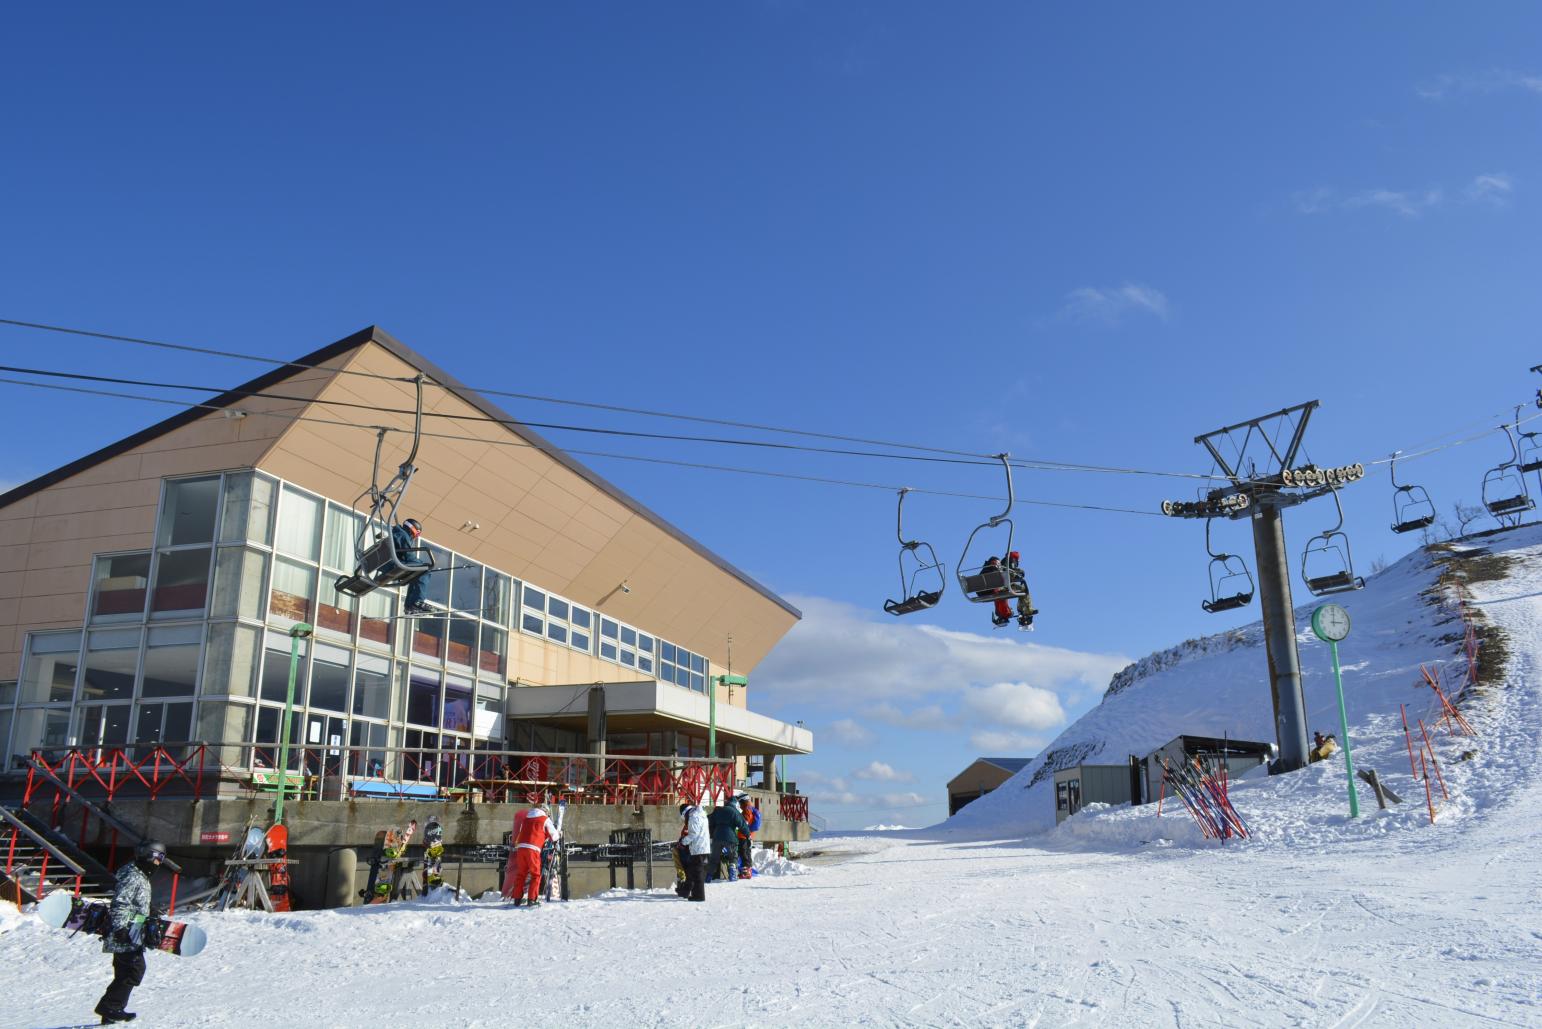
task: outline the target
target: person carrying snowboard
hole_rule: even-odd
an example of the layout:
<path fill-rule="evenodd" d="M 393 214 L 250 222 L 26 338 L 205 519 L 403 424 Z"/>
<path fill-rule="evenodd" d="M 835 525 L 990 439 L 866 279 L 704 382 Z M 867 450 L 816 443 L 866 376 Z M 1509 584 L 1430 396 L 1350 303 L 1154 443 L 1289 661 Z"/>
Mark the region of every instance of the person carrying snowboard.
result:
<path fill-rule="evenodd" d="M 135 1020 L 136 1014 L 125 1010 L 132 990 L 142 982 L 146 966 L 143 952 L 148 942 L 145 938 L 145 925 L 151 914 L 151 886 L 149 877 L 166 859 L 166 846 L 158 840 L 143 840 L 136 848 L 134 861 L 121 867 L 116 874 L 115 888 L 109 911 L 110 924 L 103 940 L 103 952 L 113 954 L 113 979 L 94 1009 L 104 1025 Z"/>
<path fill-rule="evenodd" d="M 682 832 L 678 845 L 686 877 L 681 896 L 691 901 L 704 902 L 706 898 L 704 886 L 705 867 L 711 848 L 708 829 L 707 818 L 698 805 L 683 803 L 678 807 L 682 822 Z"/>
<path fill-rule="evenodd" d="M 544 808 L 538 804 L 528 810 L 520 812 L 514 819 L 509 860 L 502 892 L 505 897 L 512 898 L 516 907 L 523 901 L 530 907 L 539 906 L 542 848 L 553 826 Z"/>

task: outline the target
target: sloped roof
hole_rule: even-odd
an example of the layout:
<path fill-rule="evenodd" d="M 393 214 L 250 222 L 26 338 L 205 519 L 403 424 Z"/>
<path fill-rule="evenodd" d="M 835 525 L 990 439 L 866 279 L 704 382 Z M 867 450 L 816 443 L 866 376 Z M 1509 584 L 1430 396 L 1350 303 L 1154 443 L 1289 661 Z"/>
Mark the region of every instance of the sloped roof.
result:
<path fill-rule="evenodd" d="M 519 424 L 518 420 L 377 326 L 369 326 L 153 425 L 1 494 L 1 509 L 206 416 L 215 410 L 236 405 L 253 393 L 263 391 L 291 377 L 372 342 L 427 375 L 431 380 L 489 417 L 505 423 L 506 427 L 606 494 L 680 541 L 685 546 L 798 618 L 802 612 L 677 527 L 531 429 Z"/>
<path fill-rule="evenodd" d="M 978 759 L 1014 774 L 1031 762 L 1032 758 L 1013 758 L 983 757 Z"/>

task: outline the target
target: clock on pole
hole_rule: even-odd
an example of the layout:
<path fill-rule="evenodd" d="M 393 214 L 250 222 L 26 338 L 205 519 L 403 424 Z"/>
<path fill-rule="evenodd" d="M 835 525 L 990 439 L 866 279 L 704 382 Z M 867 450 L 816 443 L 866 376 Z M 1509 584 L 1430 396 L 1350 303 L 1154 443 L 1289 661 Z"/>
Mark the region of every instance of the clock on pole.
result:
<path fill-rule="evenodd" d="M 1340 720 L 1340 725 L 1348 786 L 1350 817 L 1358 817 L 1358 798 L 1355 784 L 1338 646 L 1349 634 L 1351 622 L 1348 612 L 1340 605 L 1329 603 L 1315 609 L 1311 618 L 1311 627 L 1316 637 L 1330 644 Z"/>

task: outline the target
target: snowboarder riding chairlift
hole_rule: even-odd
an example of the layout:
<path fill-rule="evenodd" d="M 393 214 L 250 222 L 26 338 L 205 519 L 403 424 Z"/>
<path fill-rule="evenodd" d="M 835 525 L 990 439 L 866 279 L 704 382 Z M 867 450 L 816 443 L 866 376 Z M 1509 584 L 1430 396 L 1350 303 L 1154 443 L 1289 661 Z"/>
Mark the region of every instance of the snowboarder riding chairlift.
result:
<path fill-rule="evenodd" d="M 1005 561 L 993 556 L 986 561 L 986 568 L 994 570 L 1005 568 L 1009 584 L 1009 589 L 992 591 L 995 596 L 993 607 L 992 624 L 996 627 L 1004 627 L 1012 620 L 1013 612 L 1011 598 L 1016 596 L 1016 617 L 1020 629 L 1025 631 L 1032 630 L 1033 616 L 1039 612 L 1032 608 L 1025 575 L 1020 565 L 1020 551 L 1009 551 Z"/>
<path fill-rule="evenodd" d="M 422 525 L 414 518 L 409 518 L 392 528 L 392 537 L 398 561 L 404 566 L 413 567 L 432 566 L 432 561 L 421 554 Z M 423 600 L 424 580 L 428 577 L 424 575 L 413 579 L 407 586 L 404 610 L 407 615 L 418 615 L 428 613 L 431 609 Z"/>

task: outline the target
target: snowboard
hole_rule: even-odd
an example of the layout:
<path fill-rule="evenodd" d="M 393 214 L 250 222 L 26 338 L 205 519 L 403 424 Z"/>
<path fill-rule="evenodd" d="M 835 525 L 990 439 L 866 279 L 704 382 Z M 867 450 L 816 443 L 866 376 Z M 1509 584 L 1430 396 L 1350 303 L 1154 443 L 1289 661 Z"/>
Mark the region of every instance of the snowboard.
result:
<path fill-rule="evenodd" d="M 443 827 L 436 818 L 431 818 L 425 827 L 424 834 L 424 891 L 430 891 L 443 884 L 442 871 L 442 861 L 444 849 L 443 840 Z"/>
<path fill-rule="evenodd" d="M 36 907 L 35 912 L 44 923 L 54 928 L 105 936 L 110 926 L 110 905 L 102 902 L 80 900 L 66 890 L 57 890 L 45 897 Z M 136 928 L 146 949 L 154 949 L 180 956 L 196 956 L 207 945 L 207 933 L 197 926 L 152 915 Z"/>
<path fill-rule="evenodd" d="M 237 866 L 227 868 L 218 890 L 206 906 L 215 910 L 224 910 L 233 902 L 240 892 L 240 888 L 249 872 L 247 868 Z M 233 855 L 235 860 L 261 858 L 266 847 L 265 835 L 261 827 L 249 826 L 243 839 Z"/>
<path fill-rule="evenodd" d="M 264 838 L 267 857 L 281 860 L 269 868 L 269 895 L 275 912 L 287 912 L 292 910 L 290 891 L 290 880 L 286 858 L 288 842 L 287 828 L 279 823 L 268 830 Z"/>
<path fill-rule="evenodd" d="M 544 900 L 550 902 L 557 895 L 561 896 L 557 881 L 560 874 L 565 848 L 562 836 L 562 827 L 566 810 L 566 801 L 559 801 L 557 805 L 553 831 L 549 834 L 542 847 L 542 893 Z"/>
<path fill-rule="evenodd" d="M 405 829 L 390 829 L 377 833 L 375 854 L 371 861 L 371 876 L 364 895 L 365 904 L 389 902 L 396 877 L 404 863 L 405 852 L 417 828 L 417 820 L 411 820 Z"/>
<path fill-rule="evenodd" d="M 381 830 L 377 831 L 370 858 L 370 872 L 365 888 L 359 893 L 365 904 L 375 903 L 376 887 L 380 877 L 380 873 L 384 857 L 384 850 L 387 837 L 387 830 Z"/>

